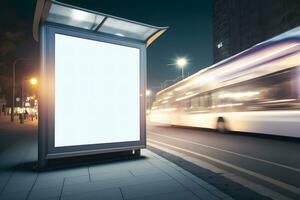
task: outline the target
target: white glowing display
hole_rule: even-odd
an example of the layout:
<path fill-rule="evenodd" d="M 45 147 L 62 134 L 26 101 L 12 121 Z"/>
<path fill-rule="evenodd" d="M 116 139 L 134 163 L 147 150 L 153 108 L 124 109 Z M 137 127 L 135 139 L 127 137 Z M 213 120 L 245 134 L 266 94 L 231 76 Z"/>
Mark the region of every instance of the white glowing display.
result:
<path fill-rule="evenodd" d="M 139 89 L 140 71 L 140 49 L 129 47 L 69 36 L 59 34 L 55 34 L 55 133 L 54 146 L 59 147 L 96 144 L 112 143 L 134 141 L 140 141 L 140 103 L 139 99 L 140 95 Z"/>

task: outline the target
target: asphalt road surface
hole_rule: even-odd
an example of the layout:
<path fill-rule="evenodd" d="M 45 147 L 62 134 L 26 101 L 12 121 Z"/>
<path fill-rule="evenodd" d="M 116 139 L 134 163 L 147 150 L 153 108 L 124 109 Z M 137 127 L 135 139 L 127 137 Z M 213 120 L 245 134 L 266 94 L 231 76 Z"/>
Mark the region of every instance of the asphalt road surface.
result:
<path fill-rule="evenodd" d="M 211 130 L 181 127 L 167 126 L 148 125 L 147 130 L 147 139 L 148 145 L 168 151 L 205 168 L 217 172 L 222 173 L 227 177 L 244 185 L 259 193 L 277 196 L 277 199 L 300 199 L 300 144 L 299 139 L 284 138 L 268 136 L 263 136 L 256 134 L 236 133 L 222 134 Z"/>

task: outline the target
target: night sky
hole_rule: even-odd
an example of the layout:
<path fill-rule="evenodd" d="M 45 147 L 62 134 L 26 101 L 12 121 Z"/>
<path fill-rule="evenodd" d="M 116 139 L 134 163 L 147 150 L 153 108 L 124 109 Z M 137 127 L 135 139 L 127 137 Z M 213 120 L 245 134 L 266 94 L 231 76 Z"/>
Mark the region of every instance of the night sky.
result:
<path fill-rule="evenodd" d="M 148 48 L 148 87 L 155 90 L 159 88 L 161 81 L 174 79 L 181 75 L 181 71 L 176 66 L 168 65 L 174 63 L 175 57 L 186 56 L 189 60 L 189 64 L 185 70 L 185 74 L 192 74 L 203 68 L 212 64 L 212 0 L 192 0 L 180 1 L 176 0 L 172 1 L 153 0 L 149 1 L 145 0 L 128 0 L 124 1 L 116 0 L 87 0 L 83 1 L 65 0 L 60 2 L 62 2 L 113 15 L 157 26 L 168 26 L 169 30 L 165 33 Z M 28 57 L 34 61 L 37 50 L 37 44 L 33 41 L 32 34 L 32 23 L 35 6 L 35 0 L 18 1 L 16 0 L 1 0 L 0 34 L 0 67 L 5 67 L 5 63 L 8 58 L 19 57 Z M 25 67 L 28 73 L 34 73 L 38 67 L 27 63 Z M 8 37 L 11 41 L 8 46 L 6 43 Z"/>

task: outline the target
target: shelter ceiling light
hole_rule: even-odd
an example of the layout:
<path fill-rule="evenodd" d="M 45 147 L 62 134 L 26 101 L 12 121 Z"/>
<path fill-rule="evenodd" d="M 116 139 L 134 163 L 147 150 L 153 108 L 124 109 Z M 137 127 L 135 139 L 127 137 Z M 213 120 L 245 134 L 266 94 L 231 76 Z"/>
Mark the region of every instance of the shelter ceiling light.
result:
<path fill-rule="evenodd" d="M 125 35 L 121 33 L 117 33 L 115 34 L 116 36 L 125 37 Z"/>
<path fill-rule="evenodd" d="M 80 21 L 84 21 L 88 16 L 88 14 L 86 12 L 74 9 L 72 12 L 72 18 L 75 20 Z"/>

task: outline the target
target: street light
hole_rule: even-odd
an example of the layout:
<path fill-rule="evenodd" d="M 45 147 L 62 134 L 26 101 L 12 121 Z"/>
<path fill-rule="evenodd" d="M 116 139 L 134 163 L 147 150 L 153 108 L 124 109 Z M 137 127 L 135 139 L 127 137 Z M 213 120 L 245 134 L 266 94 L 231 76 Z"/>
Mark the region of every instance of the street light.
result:
<path fill-rule="evenodd" d="M 12 82 L 13 80 L 12 87 L 12 100 L 11 115 L 11 122 L 15 121 L 14 120 L 14 115 L 15 99 L 15 72 L 16 64 L 20 61 L 25 61 L 30 59 L 22 58 L 18 58 L 14 60 L 13 64 L 12 68 L 13 66 L 12 73 Z"/>
<path fill-rule="evenodd" d="M 27 78 L 23 78 L 22 80 L 21 87 L 21 96 L 22 102 L 21 100 L 22 106 L 23 108 L 24 106 L 24 101 L 23 94 L 25 90 L 26 86 L 25 87 L 23 82 L 25 81 L 28 82 L 32 85 L 33 85 L 33 86 L 37 84 L 37 82 L 38 82 L 36 78 L 30 78 L 30 79 L 26 77 Z"/>
<path fill-rule="evenodd" d="M 176 65 L 180 68 L 181 68 L 182 75 L 182 79 L 184 79 L 184 69 L 185 67 L 188 63 L 187 59 L 184 57 L 180 57 L 182 58 L 177 58 L 176 63 Z"/>
<path fill-rule="evenodd" d="M 32 78 L 31 77 L 30 82 L 32 85 L 36 85 L 37 83 L 37 79 L 36 78 Z"/>

